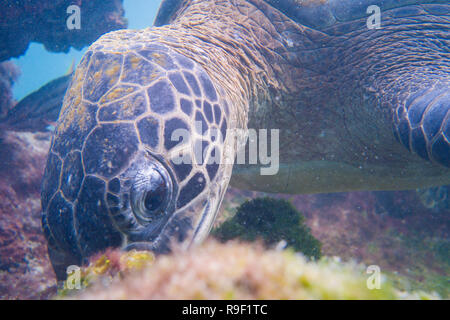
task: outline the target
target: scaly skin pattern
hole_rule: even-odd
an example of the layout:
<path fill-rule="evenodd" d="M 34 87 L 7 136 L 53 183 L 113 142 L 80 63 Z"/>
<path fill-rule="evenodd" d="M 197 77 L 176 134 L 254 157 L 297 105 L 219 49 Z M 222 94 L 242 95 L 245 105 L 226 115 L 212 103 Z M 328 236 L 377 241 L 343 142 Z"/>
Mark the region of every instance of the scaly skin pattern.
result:
<path fill-rule="evenodd" d="M 173 34 L 184 42 L 169 44 L 209 68 L 211 77 L 232 90 L 238 87 L 241 91 L 242 103 L 232 103 L 237 109 L 240 128 L 280 129 L 280 172 L 275 176 L 262 176 L 257 166 L 235 165 L 231 182 L 236 187 L 272 192 L 301 193 L 365 190 L 396 190 L 446 184 L 450 182 L 448 149 L 443 148 L 444 131 L 448 128 L 448 104 L 442 89 L 448 87 L 448 4 L 401 5 L 393 2 L 385 3 L 386 10 L 382 12 L 382 29 L 367 28 L 367 6 L 353 4 L 349 1 L 303 1 L 297 12 L 307 11 L 315 14 L 317 21 L 307 16 L 298 17 L 309 25 L 299 24 L 263 1 L 225 1 L 184 1 L 165 28 L 152 31 Z M 416 110 L 410 106 L 409 99 L 421 94 L 421 89 L 438 85 L 432 97 L 441 96 L 439 101 L 432 99 L 420 105 L 441 111 L 439 117 L 427 112 L 421 119 L 422 129 L 408 118 L 398 119 L 399 111 L 406 108 Z M 429 135 L 426 145 L 428 156 L 424 156 L 424 140 L 416 133 L 424 129 Z M 410 128 L 416 128 L 413 135 L 405 137 L 405 120 Z M 439 128 L 434 131 L 426 120 Z M 285 14 L 296 15 L 287 10 Z M 427 39 L 418 43 L 416 39 Z"/>
<path fill-rule="evenodd" d="M 258 170 L 248 166 L 234 167 L 232 183 L 240 188 L 292 193 L 324 192 L 362 190 L 385 190 L 408 189 L 449 183 L 449 87 L 449 4 L 400 5 L 382 11 L 382 29 L 369 29 L 366 24 L 368 15 L 364 11 L 345 22 L 325 22 L 312 27 L 297 25 L 269 16 L 286 46 L 275 49 L 283 59 L 277 60 L 276 65 L 289 66 L 288 70 L 284 69 L 280 81 L 288 86 L 288 92 L 282 91 L 265 107 L 250 113 L 249 127 L 280 129 L 280 155 L 281 169 L 277 178 L 258 175 Z M 259 5 L 268 17 L 272 9 Z M 342 1 L 344 7 L 351 1 Z M 314 7 L 314 1 L 310 1 L 310 7 Z"/>
<path fill-rule="evenodd" d="M 280 170 L 276 176 L 260 176 L 258 166 L 234 165 L 232 184 L 249 189 L 290 193 L 343 191 L 369 189 L 405 189 L 450 183 L 448 160 L 440 147 L 448 126 L 448 105 L 445 90 L 449 83 L 448 30 L 448 4 L 392 6 L 382 13 L 382 29 L 367 29 L 365 12 L 352 15 L 342 22 L 326 21 L 315 26 L 300 23 L 261 0 L 187 0 L 181 2 L 166 25 L 142 30 L 124 30 L 106 34 L 91 46 L 77 69 L 66 95 L 49 155 L 42 191 L 43 225 L 49 244 L 49 254 L 59 279 L 64 279 L 67 265 L 82 263 L 92 254 L 109 246 L 167 251 L 172 240 L 189 244 L 198 242 L 207 235 L 231 176 L 232 160 L 241 146 L 228 133 L 227 129 L 280 129 Z M 177 165 L 174 160 L 182 154 L 195 159 L 199 149 L 206 157 L 189 164 Z M 177 129 L 188 130 L 190 139 L 174 144 L 173 135 Z M 418 143 L 417 124 L 429 135 L 425 148 Z M 438 102 L 445 115 L 432 113 L 432 127 L 426 118 Z M 328 1 L 305 1 L 308 8 L 325 5 Z M 210 164 L 205 160 L 218 156 L 220 164 Z M 427 114 L 417 121 L 417 111 L 420 107 Z M 404 119 L 413 130 L 405 136 Z M 222 140 L 212 136 L 212 131 L 220 132 Z M 196 122 L 208 130 L 198 129 Z"/>

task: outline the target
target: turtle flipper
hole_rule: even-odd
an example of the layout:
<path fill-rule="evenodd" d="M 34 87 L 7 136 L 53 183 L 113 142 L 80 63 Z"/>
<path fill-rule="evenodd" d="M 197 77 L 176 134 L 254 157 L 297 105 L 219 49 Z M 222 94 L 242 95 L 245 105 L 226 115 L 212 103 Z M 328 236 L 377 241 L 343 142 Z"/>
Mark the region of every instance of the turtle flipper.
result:
<path fill-rule="evenodd" d="M 446 87 L 423 90 L 409 96 L 404 103 L 397 108 L 394 117 L 395 129 L 398 139 L 411 151 L 416 153 L 424 159 L 433 161 L 450 168 L 450 93 Z"/>
<path fill-rule="evenodd" d="M 51 81 L 36 91 L 30 94 L 17 103 L 17 105 L 10 110 L 3 121 L 2 125 L 8 129 L 16 131 L 46 131 L 50 125 L 56 122 L 60 111 L 66 90 L 72 77 L 72 73 L 70 73 Z"/>

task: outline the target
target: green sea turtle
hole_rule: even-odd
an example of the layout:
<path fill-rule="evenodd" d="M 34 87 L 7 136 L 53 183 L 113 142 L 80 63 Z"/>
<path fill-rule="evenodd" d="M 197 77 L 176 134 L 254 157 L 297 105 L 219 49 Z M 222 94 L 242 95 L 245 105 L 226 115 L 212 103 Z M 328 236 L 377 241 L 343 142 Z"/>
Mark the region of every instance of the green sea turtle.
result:
<path fill-rule="evenodd" d="M 241 188 L 283 193 L 309 193 L 360 190 L 394 190 L 450 184 L 450 54 L 450 6 L 447 1 L 390 0 L 164 0 L 153 27 L 142 30 L 121 30 L 104 35 L 90 47 L 77 68 L 66 94 L 49 154 L 42 188 L 43 227 L 48 240 L 49 254 L 58 278 L 64 279 L 67 265 L 83 263 L 91 255 L 108 247 L 141 248 L 162 252 L 168 251 L 173 240 L 187 246 L 202 240 L 208 233 L 229 183 Z M 268 163 L 231 165 L 232 161 L 245 144 L 229 130 L 248 129 L 279 129 L 279 169 L 275 175 L 261 175 L 260 170 Z M 374 5 L 381 9 L 381 26 L 371 26 L 368 8 Z"/>

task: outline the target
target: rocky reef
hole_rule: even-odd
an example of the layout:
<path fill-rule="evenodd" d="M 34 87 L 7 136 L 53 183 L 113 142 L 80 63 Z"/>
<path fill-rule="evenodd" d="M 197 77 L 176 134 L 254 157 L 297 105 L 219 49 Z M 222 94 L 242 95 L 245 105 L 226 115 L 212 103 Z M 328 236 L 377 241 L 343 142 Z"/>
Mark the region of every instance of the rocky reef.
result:
<path fill-rule="evenodd" d="M 428 291 L 436 291 L 443 297 L 450 298 L 450 284 L 447 279 L 450 272 L 450 211 L 448 207 L 437 210 L 429 207 L 423 200 L 422 194 L 415 191 L 365 192 L 336 193 L 332 194 L 288 195 L 271 194 L 233 189 L 229 189 L 222 206 L 223 211 L 217 222 L 217 226 L 236 214 L 240 205 L 247 199 L 268 196 L 289 200 L 305 217 L 305 223 L 311 230 L 311 234 L 322 243 L 321 251 L 323 256 L 338 256 L 344 261 L 353 259 L 368 265 L 378 265 L 383 272 L 401 280 L 401 286 L 408 290 L 422 289 Z"/>
<path fill-rule="evenodd" d="M 127 27 L 127 20 L 123 17 L 124 13 L 121 0 L 56 0 L 34 1 L 13 1 L 7 0 L 0 3 L 0 44 L 0 61 L 7 60 L 12 57 L 17 57 L 25 53 L 30 42 L 42 43 L 47 50 L 54 52 L 67 52 L 72 47 L 80 49 L 96 40 L 101 35 L 107 32 Z M 71 5 L 77 5 L 80 9 L 81 24 L 79 29 L 69 30 L 66 23 L 69 16 L 66 9 Z"/>
<path fill-rule="evenodd" d="M 132 269 L 120 270 L 120 266 L 128 266 L 120 262 L 122 253 L 110 251 L 95 260 L 83 273 L 84 278 L 90 276 L 90 282 L 87 288 L 71 286 L 72 290 L 65 290 L 60 297 L 75 299 L 435 299 L 439 296 L 422 292 L 409 293 L 396 289 L 388 279 L 381 277 L 378 289 L 368 285 L 368 277 L 365 266 L 351 262 L 343 263 L 336 259 L 322 259 L 317 262 L 308 261 L 305 257 L 290 250 L 268 250 L 257 244 L 248 244 L 233 242 L 222 244 L 211 240 L 189 251 L 176 250 L 172 255 L 160 256 L 155 259 L 143 259 L 149 262 Z M 124 260 L 129 261 L 128 253 Z M 136 252 L 132 255 L 145 254 Z"/>
<path fill-rule="evenodd" d="M 90 265 L 79 270 L 78 287 L 74 281 L 76 277 L 69 277 L 57 298 L 81 299 L 435 299 L 448 297 L 445 275 L 448 266 L 444 261 L 449 252 L 445 241 L 435 242 L 434 249 L 426 238 L 422 243 L 396 226 L 393 219 L 398 216 L 389 217 L 385 211 L 395 210 L 391 202 L 407 205 L 418 205 L 412 200 L 421 198 L 413 192 L 363 193 L 322 195 L 308 196 L 315 200 L 309 210 L 319 206 L 323 214 L 315 219 L 327 219 L 331 216 L 326 207 L 331 205 L 344 217 L 336 217 L 335 223 L 324 229 L 328 232 L 327 251 L 329 255 L 319 258 L 320 244 L 311 234 L 302 214 L 288 201 L 266 197 L 246 201 L 233 213 L 226 208 L 210 238 L 202 245 L 186 251 L 176 248 L 171 255 L 154 257 L 150 252 L 141 251 L 121 252 L 117 250 L 109 250 L 92 258 Z M 396 271 L 392 260 L 385 261 L 391 252 L 380 244 L 381 253 L 370 252 L 358 260 L 349 254 L 351 243 L 347 243 L 342 254 L 348 258 L 344 260 L 332 256 L 343 244 L 330 231 L 334 226 L 343 238 L 356 236 L 360 242 L 371 236 L 364 221 L 375 223 L 377 217 L 385 218 L 391 230 L 391 235 L 375 224 L 373 232 L 379 232 L 380 243 L 389 239 L 394 240 L 392 250 L 397 250 L 399 255 L 410 254 L 419 259 L 410 269 L 421 268 L 422 276 L 427 277 L 425 285 L 410 275 L 403 275 Z M 372 214 L 364 214 L 358 219 L 346 210 L 340 211 L 347 206 L 348 197 L 352 197 L 350 204 L 364 204 Z M 422 260 L 428 258 L 443 269 L 442 276 L 431 280 L 432 264 L 425 266 Z M 374 268 L 380 271 L 379 285 L 370 275 Z M 421 256 L 432 247 L 432 256 Z M 321 238 L 325 239 L 316 225 L 314 229 Z M 414 211 L 403 207 L 408 215 L 414 215 Z M 353 226 L 339 220 L 357 222 Z M 353 197 L 366 195 L 360 202 Z M 359 243 L 360 249 L 371 243 Z M 370 267 L 362 261 L 374 263 Z M 299 201 L 296 196 L 290 201 Z M 220 239 L 220 244 L 213 237 Z M 411 247 L 407 252 L 404 247 Z"/>
<path fill-rule="evenodd" d="M 47 255 L 46 242 L 41 229 L 40 185 L 50 141 L 50 133 L 43 133 L 35 134 L 27 132 L 10 132 L 0 132 L 0 299 L 29 299 L 44 298 L 53 293 L 55 284 L 55 277 Z"/>

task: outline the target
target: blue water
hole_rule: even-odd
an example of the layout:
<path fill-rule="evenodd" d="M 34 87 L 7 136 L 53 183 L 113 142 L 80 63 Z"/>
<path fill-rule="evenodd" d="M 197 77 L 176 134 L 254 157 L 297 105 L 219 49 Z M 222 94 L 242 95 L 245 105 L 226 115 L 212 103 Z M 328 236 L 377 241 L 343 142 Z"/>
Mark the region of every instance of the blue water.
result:
<path fill-rule="evenodd" d="M 48 82 L 67 73 L 73 62 L 77 64 L 80 60 L 87 48 L 87 47 L 80 51 L 72 48 L 69 53 L 54 53 L 46 51 L 42 44 L 32 43 L 29 47 L 25 55 L 17 59 L 10 59 L 20 67 L 21 75 L 13 87 L 14 99 L 19 100 Z M 124 0 L 125 17 L 128 19 L 128 28 L 133 29 L 141 29 L 152 25 L 154 19 L 161 0 Z"/>

